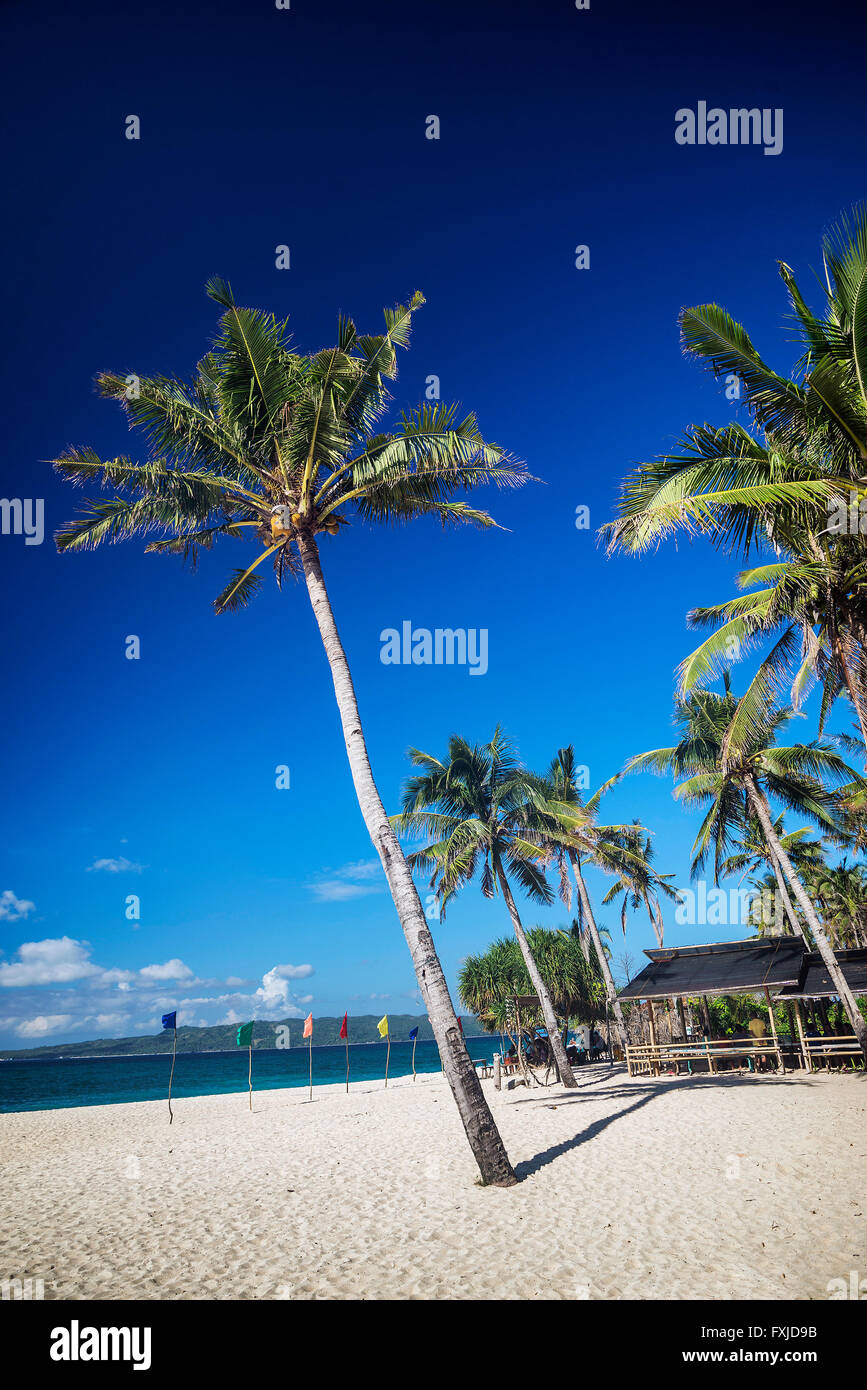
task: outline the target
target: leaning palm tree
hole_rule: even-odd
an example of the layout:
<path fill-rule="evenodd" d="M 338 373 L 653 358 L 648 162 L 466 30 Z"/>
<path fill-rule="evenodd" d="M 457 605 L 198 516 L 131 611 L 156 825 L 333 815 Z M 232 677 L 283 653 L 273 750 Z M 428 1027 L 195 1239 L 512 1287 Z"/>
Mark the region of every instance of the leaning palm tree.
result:
<path fill-rule="evenodd" d="M 855 1035 L 867 1058 L 867 1026 L 805 887 L 775 829 L 769 797 L 815 822 L 831 839 L 839 839 L 840 785 L 857 775 L 826 742 L 780 746 L 776 739 L 792 719 L 793 710 L 774 701 L 766 679 L 756 676 L 744 696 L 737 700 L 726 683 L 724 695 L 702 690 L 676 704 L 676 722 L 682 735 L 675 746 L 653 750 L 631 758 L 624 772 L 648 770 L 680 777 L 674 796 L 688 804 L 710 805 L 693 846 L 693 871 L 698 872 L 712 848 L 718 872 L 746 817 L 753 815 L 794 896 L 850 1020 Z M 809 937 L 795 918 L 794 924 L 810 948 Z"/>
<path fill-rule="evenodd" d="M 481 892 L 488 899 L 502 892 L 530 979 L 539 1000 L 554 1059 L 564 1086 L 577 1086 L 561 1040 L 550 994 L 533 956 L 509 882 L 510 875 L 533 902 L 548 904 L 554 899 L 543 870 L 544 852 L 530 837 L 544 803 L 538 792 L 538 780 L 520 766 L 512 746 L 498 726 L 490 743 L 479 747 L 453 734 L 444 761 L 417 749 L 410 749 L 411 762 L 423 772 L 407 781 L 402 800 L 402 813 L 392 818 L 400 833 L 432 836 L 427 845 L 407 856 L 412 867 L 429 871 L 443 916 L 450 898 L 480 871 Z"/>
<path fill-rule="evenodd" d="M 330 667 L 353 782 L 364 821 L 383 866 L 450 1085 L 483 1181 L 506 1186 L 517 1181 L 465 1047 L 418 893 L 374 781 L 349 666 L 324 582 L 319 547 L 322 538 L 341 534 L 355 522 L 401 523 L 426 516 L 447 524 L 494 525 L 491 517 L 455 496 L 481 484 L 516 485 L 526 480 L 524 468 L 482 437 L 473 414 L 460 419 L 454 407 L 429 404 L 404 417 L 391 433 L 375 432 L 390 400 L 386 382 L 396 375 L 397 349 L 408 345 L 412 314 L 424 302 L 421 295 L 385 314 L 385 333 L 360 337 L 350 319 L 339 318 L 336 345 L 305 357 L 292 348 L 284 320 L 237 305 L 227 284 L 215 278 L 207 292 L 223 309 L 216 346 L 200 362 L 193 382 L 103 373 L 96 380 L 101 395 L 121 402 L 132 426 L 142 429 L 151 450 L 146 463 L 122 457 L 104 461 L 90 449 L 71 449 L 54 463 L 63 477 L 117 489 L 113 497 L 88 501 L 82 514 L 61 528 L 56 540 L 60 551 L 85 550 L 133 536 L 149 536 L 148 551 L 178 553 L 191 562 L 223 536 L 252 543 L 256 553 L 234 572 L 214 605 L 220 614 L 246 605 L 260 586 L 260 567 L 270 561 L 278 586 L 288 574 L 302 573 Z"/>

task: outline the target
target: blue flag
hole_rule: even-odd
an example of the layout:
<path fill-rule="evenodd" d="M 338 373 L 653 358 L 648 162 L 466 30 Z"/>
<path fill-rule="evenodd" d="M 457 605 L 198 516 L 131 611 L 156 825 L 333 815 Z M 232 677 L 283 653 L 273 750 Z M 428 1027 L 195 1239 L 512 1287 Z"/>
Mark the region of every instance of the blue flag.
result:
<path fill-rule="evenodd" d="M 408 1036 L 410 1040 L 415 1040 L 417 1037 L 419 1029 L 417 1025 L 410 1032 Z"/>
<path fill-rule="evenodd" d="M 176 1016 L 176 1011 L 175 1011 L 162 1015 L 162 1027 L 165 1029 L 174 1029 L 177 1027 Z"/>

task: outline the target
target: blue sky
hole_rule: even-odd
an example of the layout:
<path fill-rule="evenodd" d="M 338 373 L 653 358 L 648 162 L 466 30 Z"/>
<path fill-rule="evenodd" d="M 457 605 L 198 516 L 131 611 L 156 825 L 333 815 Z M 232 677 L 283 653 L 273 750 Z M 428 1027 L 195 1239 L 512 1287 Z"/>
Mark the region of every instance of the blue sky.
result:
<path fill-rule="evenodd" d="M 142 451 L 118 410 L 93 394 L 98 369 L 187 375 L 208 346 L 218 317 L 202 286 L 216 272 L 230 279 L 240 301 L 286 314 L 300 349 L 329 345 L 339 309 L 375 333 L 382 310 L 420 288 L 427 295 L 395 388 L 395 410 L 419 403 L 431 373 L 542 481 L 486 500 L 505 531 L 445 533 L 422 522 L 405 531 L 352 530 L 322 547 L 326 579 L 353 669 L 376 776 L 387 806 L 397 808 L 409 744 L 440 751 L 453 730 L 482 741 L 500 720 L 535 767 L 571 741 L 596 786 L 635 752 L 668 741 L 674 668 L 690 647 L 685 610 L 730 596 L 736 566 L 701 543 L 672 545 L 643 560 L 608 559 L 594 541 L 631 463 L 664 451 L 687 424 L 731 418 L 723 389 L 680 356 L 675 317 L 684 303 L 723 302 L 774 365 L 788 370 L 796 354 L 775 261 L 785 259 L 809 286 L 823 226 L 865 193 L 860 59 L 850 7 L 833 0 L 822 7 L 822 46 L 834 55 L 833 81 L 817 82 L 814 47 L 790 3 L 713 8 L 595 0 L 587 13 L 566 4 L 293 3 L 290 12 L 236 2 L 172 7 L 145 2 L 134 7 L 13 7 L 2 88 L 7 139 L 5 497 L 45 498 L 46 542 L 0 536 L 5 649 L 0 927 L 0 1045 L 151 1031 L 164 1006 L 194 1022 L 295 1013 L 418 1011 L 412 966 L 352 793 L 327 666 L 303 588 L 268 589 L 246 613 L 215 618 L 211 602 L 239 557 L 231 541 L 204 559 L 195 576 L 131 543 L 92 555 L 57 557 L 49 536 L 74 510 L 78 496 L 43 463 L 71 444 L 89 444 L 105 455 Z M 697 819 L 675 806 L 667 784 L 648 777 L 626 781 L 608 800 L 611 820 L 640 818 L 654 831 L 657 863 L 684 887 Z M 675 111 L 698 103 L 784 110 L 784 150 L 676 145 Z M 382 665 L 379 632 L 407 620 L 418 626 L 488 629 L 489 670 Z M 469 889 L 435 936 L 451 982 L 462 957 L 508 929 L 504 909 Z M 678 927 L 666 913 L 671 943 L 742 931 Z M 633 957 L 652 942 L 649 924 L 636 916 L 625 941 Z M 565 923 L 565 909 L 527 909 L 526 920 Z M 141 117 L 141 140 L 124 139 L 127 115 Z M 574 527 L 577 506 L 590 506 L 591 532 Z M 141 638 L 141 660 L 124 658 L 127 635 Z M 291 270 L 275 268 L 276 246 L 290 246 Z M 576 245 L 590 246 L 590 269 L 575 269 Z M 274 788 L 279 764 L 290 766 L 291 789 Z M 440 140 L 424 138 L 429 114 L 441 118 Z M 140 920 L 126 920 L 127 895 L 140 897 Z M 614 911 L 600 914 L 624 949 Z"/>

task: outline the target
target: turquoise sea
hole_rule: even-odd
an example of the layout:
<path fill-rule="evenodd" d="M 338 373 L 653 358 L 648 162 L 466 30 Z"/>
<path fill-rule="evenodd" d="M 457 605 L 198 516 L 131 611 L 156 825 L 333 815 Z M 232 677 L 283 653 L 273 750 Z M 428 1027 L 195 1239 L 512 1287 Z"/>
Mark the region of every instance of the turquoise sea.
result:
<path fill-rule="evenodd" d="M 166 1098 L 172 1057 L 168 1053 L 114 1057 L 10 1060 L 0 1062 L 0 1112 L 10 1112 L 161 1099 Z M 177 1054 L 172 1091 L 173 1098 L 247 1091 L 248 1055 L 246 1047 L 227 1051 Z M 308 1085 L 309 1056 L 306 1048 L 283 1049 L 255 1049 L 253 1055 L 253 1088 L 263 1090 Z M 349 1045 L 350 1081 L 384 1079 L 387 1047 L 385 1042 Z M 313 1085 L 343 1082 L 346 1070 L 346 1052 L 342 1046 L 313 1047 Z M 391 1043 L 389 1076 L 411 1074 L 412 1044 L 408 1042 Z M 417 1043 L 415 1063 L 418 1073 L 439 1071 L 439 1053 L 433 1040 Z M 498 1043 L 495 1037 L 467 1038 L 472 1059 L 491 1057 Z"/>

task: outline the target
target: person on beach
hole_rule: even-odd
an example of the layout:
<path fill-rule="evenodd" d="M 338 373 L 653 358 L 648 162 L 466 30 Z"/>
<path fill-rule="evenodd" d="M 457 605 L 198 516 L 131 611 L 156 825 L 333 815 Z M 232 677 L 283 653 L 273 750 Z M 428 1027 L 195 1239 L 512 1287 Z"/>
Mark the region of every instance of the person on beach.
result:
<path fill-rule="evenodd" d="M 765 1038 L 767 1030 L 764 1020 L 757 1016 L 754 1016 L 747 1025 L 749 1033 L 751 1034 L 754 1041 L 754 1046 L 759 1046 Z M 764 1054 L 762 1053 L 755 1058 L 756 1069 L 764 1072 L 766 1059 Z"/>

